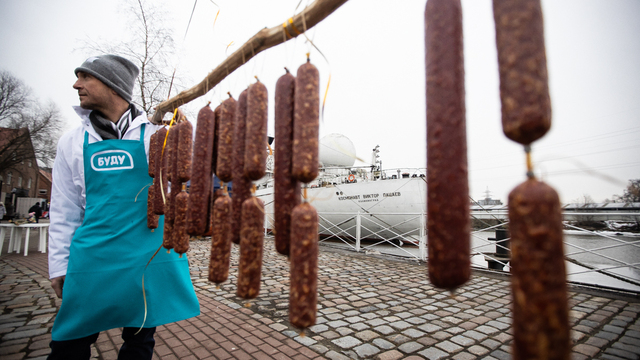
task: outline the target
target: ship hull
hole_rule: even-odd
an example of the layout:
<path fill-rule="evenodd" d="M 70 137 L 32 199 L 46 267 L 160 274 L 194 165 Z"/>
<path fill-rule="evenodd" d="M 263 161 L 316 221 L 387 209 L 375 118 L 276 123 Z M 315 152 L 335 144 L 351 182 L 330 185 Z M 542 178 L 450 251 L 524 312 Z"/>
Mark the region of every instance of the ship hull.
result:
<path fill-rule="evenodd" d="M 341 239 L 345 238 L 378 241 L 389 240 L 399 244 L 408 243 L 417 244 L 425 232 L 426 194 L 426 180 L 422 177 L 405 178 L 358 182 L 307 188 L 307 197 L 319 213 L 319 234 L 324 239 Z M 273 186 L 256 191 L 256 196 L 260 197 L 265 203 L 265 228 L 273 229 L 274 218 L 273 201 Z"/>

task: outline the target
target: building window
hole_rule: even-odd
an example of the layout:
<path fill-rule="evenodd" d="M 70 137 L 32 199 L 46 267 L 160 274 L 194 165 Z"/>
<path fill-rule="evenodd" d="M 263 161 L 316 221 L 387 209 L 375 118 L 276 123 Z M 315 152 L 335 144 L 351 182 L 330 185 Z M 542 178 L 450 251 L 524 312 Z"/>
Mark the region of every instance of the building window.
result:
<path fill-rule="evenodd" d="M 32 181 L 32 179 L 30 178 L 28 179 L 27 188 L 30 189 L 31 189 Z"/>
<path fill-rule="evenodd" d="M 17 187 L 21 188 L 22 186 L 22 177 L 20 177 L 19 176 L 18 181 Z"/>
<path fill-rule="evenodd" d="M 42 195 L 46 195 L 47 193 L 47 189 L 39 189 L 39 194 Z"/>
<path fill-rule="evenodd" d="M 32 167 L 32 162 L 30 159 L 28 162 L 28 167 Z"/>
<path fill-rule="evenodd" d="M 7 175 L 7 185 L 10 185 L 12 180 L 12 172 L 9 172 Z"/>

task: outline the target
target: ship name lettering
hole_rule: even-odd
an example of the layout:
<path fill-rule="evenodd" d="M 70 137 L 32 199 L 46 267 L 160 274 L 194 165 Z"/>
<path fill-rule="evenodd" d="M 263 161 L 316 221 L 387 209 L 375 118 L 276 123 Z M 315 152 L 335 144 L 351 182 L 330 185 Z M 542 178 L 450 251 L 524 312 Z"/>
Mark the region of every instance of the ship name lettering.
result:
<path fill-rule="evenodd" d="M 338 197 L 338 200 L 356 200 L 360 199 L 360 195 L 352 195 L 350 196 L 344 196 Z"/>
<path fill-rule="evenodd" d="M 379 194 L 364 194 L 363 197 L 365 199 L 371 199 L 378 198 Z"/>
<path fill-rule="evenodd" d="M 401 192 L 394 192 L 390 193 L 383 193 L 383 197 L 392 197 L 401 196 Z"/>

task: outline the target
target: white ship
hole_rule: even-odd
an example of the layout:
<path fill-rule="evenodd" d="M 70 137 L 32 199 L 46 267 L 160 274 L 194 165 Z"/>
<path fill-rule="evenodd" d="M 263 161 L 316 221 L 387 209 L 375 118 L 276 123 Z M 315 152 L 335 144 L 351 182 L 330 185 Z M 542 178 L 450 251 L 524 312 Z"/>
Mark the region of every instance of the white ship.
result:
<path fill-rule="evenodd" d="M 348 138 L 340 134 L 331 134 L 321 138 L 319 155 L 320 167 L 319 177 L 307 185 L 307 197 L 319 213 L 319 232 L 322 239 L 357 239 L 379 241 L 392 240 L 398 245 L 405 243 L 418 244 L 420 238 L 424 237 L 426 226 L 425 220 L 426 206 L 426 169 L 395 169 L 383 170 L 378 146 L 372 151 L 371 166 L 354 166 L 356 158 L 354 145 Z M 257 183 L 256 195 L 265 202 L 265 227 L 272 230 L 274 221 L 273 198 L 273 159 L 270 155 L 267 165 L 267 176 Z"/>

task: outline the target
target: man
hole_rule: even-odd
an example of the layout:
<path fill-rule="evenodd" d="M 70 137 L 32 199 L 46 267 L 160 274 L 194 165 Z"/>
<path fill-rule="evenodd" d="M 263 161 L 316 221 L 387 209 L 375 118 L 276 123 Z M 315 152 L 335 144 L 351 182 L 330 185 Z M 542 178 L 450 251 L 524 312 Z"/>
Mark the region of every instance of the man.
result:
<path fill-rule="evenodd" d="M 40 203 L 36 203 L 27 211 L 30 213 L 34 213 L 34 217 L 36 221 L 36 223 L 39 223 L 39 219 L 42 215 L 42 209 L 40 205 Z"/>
<path fill-rule="evenodd" d="M 145 113 L 131 104 L 132 92 L 138 72 L 137 66 L 125 59 L 111 54 L 88 58 L 75 72 L 77 80 L 73 87 L 78 91 L 80 106 L 75 109 L 81 119 L 81 124 L 60 139 L 54 164 L 50 216 L 49 269 L 53 290 L 63 300 L 53 326 L 50 359 L 90 359 L 90 347 L 101 331 L 123 327 L 122 337 L 124 341 L 117 359 L 151 359 L 155 342 L 153 338 L 156 326 L 199 315 L 199 306 L 190 277 L 186 257 L 180 258 L 176 254 L 158 250 L 162 243 L 162 218 L 155 232 L 146 227 L 147 189 L 152 180 L 148 175 L 149 137 L 160 127 L 150 123 Z"/>

